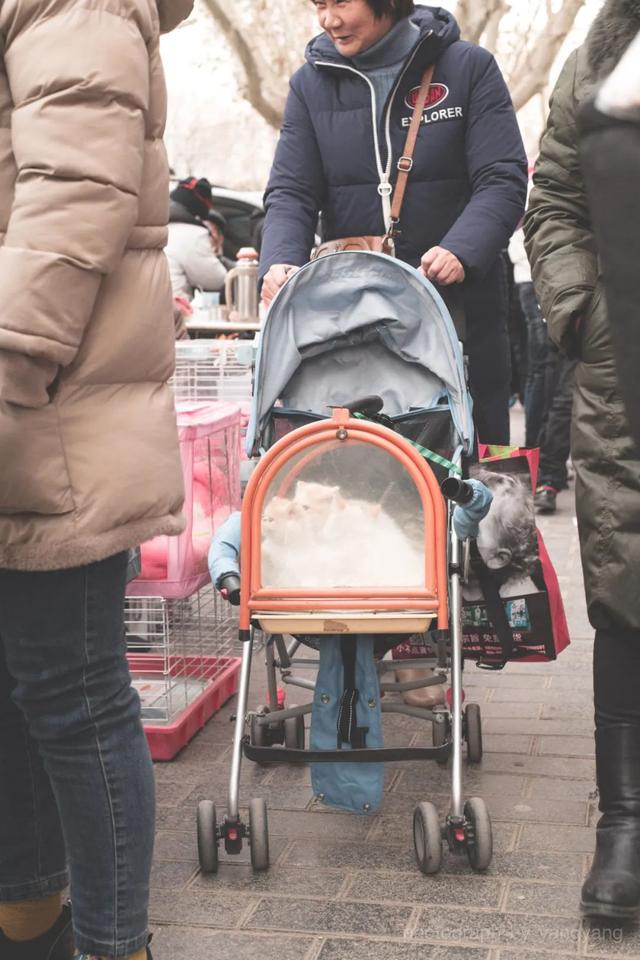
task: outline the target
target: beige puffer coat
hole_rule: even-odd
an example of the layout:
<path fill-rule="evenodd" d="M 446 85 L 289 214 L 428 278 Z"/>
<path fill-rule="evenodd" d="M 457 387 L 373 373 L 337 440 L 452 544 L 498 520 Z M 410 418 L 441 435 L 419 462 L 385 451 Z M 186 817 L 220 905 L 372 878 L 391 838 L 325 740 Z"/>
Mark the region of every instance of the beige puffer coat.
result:
<path fill-rule="evenodd" d="M 164 248 L 168 215 L 168 169 L 163 143 L 166 97 L 159 47 L 159 31 L 172 28 L 191 11 L 191 0 L 0 0 L 0 568 L 51 570 L 93 562 L 159 534 L 180 532 L 183 494 L 172 393 L 165 381 L 171 376 L 174 352 L 172 300 Z"/>

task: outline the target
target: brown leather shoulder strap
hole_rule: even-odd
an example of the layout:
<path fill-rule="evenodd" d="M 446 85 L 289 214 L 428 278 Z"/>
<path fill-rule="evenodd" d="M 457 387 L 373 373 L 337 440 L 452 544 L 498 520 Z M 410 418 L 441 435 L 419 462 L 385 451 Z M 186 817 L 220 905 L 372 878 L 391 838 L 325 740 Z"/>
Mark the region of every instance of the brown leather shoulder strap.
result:
<path fill-rule="evenodd" d="M 423 111 L 425 107 L 436 64 L 432 64 L 423 75 L 419 92 L 415 103 L 402 157 L 398 161 L 398 176 L 392 200 L 391 213 L 391 229 L 399 221 L 409 174 L 413 166 L 413 156 Z"/>

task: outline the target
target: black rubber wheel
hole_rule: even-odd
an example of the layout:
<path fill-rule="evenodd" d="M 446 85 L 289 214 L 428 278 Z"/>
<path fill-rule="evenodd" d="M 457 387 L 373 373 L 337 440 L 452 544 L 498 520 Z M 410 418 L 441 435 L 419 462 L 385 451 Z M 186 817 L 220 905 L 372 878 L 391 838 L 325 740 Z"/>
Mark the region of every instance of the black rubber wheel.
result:
<path fill-rule="evenodd" d="M 258 725 L 257 718 L 254 714 L 251 718 L 250 731 L 250 742 L 252 746 L 261 747 L 268 745 L 267 730 L 267 725 Z M 265 717 L 269 712 L 269 708 L 265 705 L 261 705 L 256 709 L 255 714 Z"/>
<path fill-rule="evenodd" d="M 439 747 L 445 744 L 448 740 L 450 736 L 450 722 L 448 714 L 442 713 L 441 715 L 443 718 L 441 722 L 432 722 L 432 741 L 434 747 Z M 445 766 L 448 761 L 448 757 L 444 757 L 436 760 L 440 766 Z"/>
<path fill-rule="evenodd" d="M 480 706 L 475 703 L 469 703 L 465 708 L 464 714 L 465 722 L 465 739 L 467 746 L 467 758 L 470 763 L 481 763 L 483 752 L 482 731 Z"/>
<path fill-rule="evenodd" d="M 216 808 L 214 803 L 208 799 L 199 802 L 197 810 L 197 832 L 198 854 L 200 869 L 205 874 L 213 874 L 217 873 L 219 861 L 218 857 L 217 822 Z"/>
<path fill-rule="evenodd" d="M 437 873 L 440 869 L 442 861 L 442 833 L 437 809 L 433 803 L 425 801 L 421 803 L 415 808 L 413 822 L 414 846 L 417 863 L 422 873 L 429 875 Z"/>
<path fill-rule="evenodd" d="M 267 808 L 265 800 L 261 798 L 252 798 L 249 805 L 249 822 L 250 842 L 251 862 L 254 871 L 266 871 L 269 867 L 269 842 Z"/>
<path fill-rule="evenodd" d="M 470 865 L 474 871 L 481 872 L 487 869 L 490 865 L 493 853 L 492 830 L 491 821 L 485 801 L 478 797 L 474 797 L 465 802 L 464 809 L 464 817 L 467 822 L 466 835 L 467 852 Z"/>
<path fill-rule="evenodd" d="M 304 750 L 305 746 L 305 730 L 304 715 L 294 717 L 284 720 L 284 744 L 287 749 L 297 749 Z"/>

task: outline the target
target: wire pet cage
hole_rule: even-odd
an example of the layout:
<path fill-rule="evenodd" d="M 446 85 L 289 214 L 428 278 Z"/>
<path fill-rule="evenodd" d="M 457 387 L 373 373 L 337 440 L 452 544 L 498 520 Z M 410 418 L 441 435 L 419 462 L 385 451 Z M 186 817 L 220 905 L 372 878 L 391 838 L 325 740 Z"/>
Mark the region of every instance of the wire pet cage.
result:
<path fill-rule="evenodd" d="M 176 401 L 215 401 L 232 402 L 242 406 L 250 404 L 252 393 L 252 379 L 256 348 L 254 340 L 196 340 L 192 341 L 177 341 L 176 346 L 176 365 L 172 383 Z"/>
<path fill-rule="evenodd" d="M 127 597 L 125 605 L 125 621 L 128 657 L 133 683 L 140 696 L 143 722 L 154 760 L 170 760 L 236 691 L 240 661 L 234 654 L 238 628 L 237 619 L 228 604 L 222 603 L 209 585 L 188 598 L 170 599 L 161 596 Z"/>

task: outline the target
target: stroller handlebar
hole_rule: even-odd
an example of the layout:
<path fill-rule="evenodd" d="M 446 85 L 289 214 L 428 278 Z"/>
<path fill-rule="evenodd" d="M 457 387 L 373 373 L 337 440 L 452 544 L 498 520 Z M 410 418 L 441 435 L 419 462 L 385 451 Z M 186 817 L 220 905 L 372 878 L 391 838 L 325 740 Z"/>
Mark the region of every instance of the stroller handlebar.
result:
<path fill-rule="evenodd" d="M 449 500 L 461 505 L 466 505 L 470 503 L 474 496 L 474 487 L 470 483 L 455 477 L 448 477 L 441 483 L 441 491 L 445 499 Z"/>

